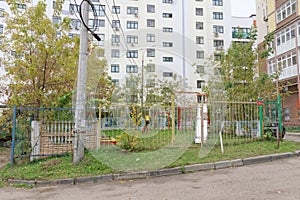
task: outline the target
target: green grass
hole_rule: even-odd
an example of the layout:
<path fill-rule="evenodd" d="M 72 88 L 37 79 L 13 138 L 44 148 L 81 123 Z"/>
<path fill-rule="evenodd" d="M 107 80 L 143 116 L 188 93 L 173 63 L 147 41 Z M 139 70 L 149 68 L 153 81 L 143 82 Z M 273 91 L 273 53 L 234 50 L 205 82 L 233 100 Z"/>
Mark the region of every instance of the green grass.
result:
<path fill-rule="evenodd" d="M 70 178 L 90 176 L 106 174 L 112 173 L 116 173 L 116 171 L 104 164 L 98 161 L 90 152 L 86 152 L 84 160 L 78 164 L 72 164 L 72 156 L 68 155 L 63 157 L 59 157 L 44 159 L 32 162 L 26 162 L 12 166 L 14 167 L 7 166 L 0 170 L 0 187 L 5 187 L 7 179 L 43 180 L 49 180 L 65 178 Z M 300 143 L 289 141 L 281 141 L 279 150 L 277 147 L 277 141 L 256 141 L 248 142 L 244 140 L 239 141 L 225 141 L 224 150 L 226 152 L 222 155 L 220 151 L 220 144 L 218 143 L 211 149 L 203 147 L 203 149 L 199 148 L 199 145 L 194 145 L 189 148 L 174 162 L 168 165 L 167 167 L 183 166 L 190 164 L 212 162 L 224 160 L 228 160 L 240 158 L 285 152 L 292 152 L 300 149 Z M 210 151 L 206 156 L 200 157 L 201 153 L 205 153 L 206 149 Z M 126 156 L 126 151 L 122 153 Z M 111 159 L 117 159 L 116 157 Z M 172 151 L 171 147 L 170 151 Z"/>

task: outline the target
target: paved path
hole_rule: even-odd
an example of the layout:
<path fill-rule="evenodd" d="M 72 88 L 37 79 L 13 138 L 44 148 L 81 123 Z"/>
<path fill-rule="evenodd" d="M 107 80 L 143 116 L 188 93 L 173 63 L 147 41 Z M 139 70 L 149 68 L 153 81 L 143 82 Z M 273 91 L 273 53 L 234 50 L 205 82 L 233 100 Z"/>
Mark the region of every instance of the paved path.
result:
<path fill-rule="evenodd" d="M 168 200 L 203 199 L 208 200 L 213 199 L 217 200 L 240 199 L 261 200 L 259 199 L 276 200 L 300 200 L 300 157 L 295 157 L 271 162 L 254 165 L 250 165 L 237 168 L 231 168 L 214 171 L 207 171 L 164 177 L 126 181 L 116 181 L 94 184 L 88 183 L 76 185 L 68 185 L 41 187 L 32 189 L 0 188 L 0 194 L 1 200 L 17 200 L 21 199 L 44 200 L 79 200 L 86 199 L 91 200 L 95 199 L 108 200 Z"/>

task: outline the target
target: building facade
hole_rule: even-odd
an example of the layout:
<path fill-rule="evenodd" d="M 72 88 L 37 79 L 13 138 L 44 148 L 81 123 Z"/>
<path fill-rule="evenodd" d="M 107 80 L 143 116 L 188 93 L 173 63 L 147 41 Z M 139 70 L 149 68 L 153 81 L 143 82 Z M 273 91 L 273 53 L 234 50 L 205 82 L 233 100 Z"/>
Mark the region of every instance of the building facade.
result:
<path fill-rule="evenodd" d="M 299 0 L 257 0 L 257 20 L 261 22 L 258 23 L 258 28 L 260 36 L 260 42 L 262 42 L 264 36 L 270 33 L 273 39 L 270 45 L 272 46 L 273 50 L 270 55 L 266 60 L 265 66 L 261 69 L 269 74 L 279 73 L 279 77 L 277 81 L 277 90 L 283 97 L 283 119 L 287 124 L 290 123 L 294 124 L 299 122 L 300 106 L 300 69 L 300 53 L 299 49 L 300 43 L 300 9 Z"/>
<path fill-rule="evenodd" d="M 146 1 L 138 0 L 126 0 L 104 1 L 92 0 L 97 16 L 95 19 L 90 8 L 90 13 L 89 26 L 92 28 L 96 27 L 95 33 L 102 39 L 98 42 L 94 37 L 89 37 L 93 44 L 104 49 L 103 57 L 107 60 L 107 68 L 110 76 L 115 84 L 120 85 L 126 84 L 126 78 L 131 75 L 135 75 L 142 74 L 145 83 L 151 83 L 153 75 L 163 80 L 170 80 L 175 76 L 182 78 L 187 90 L 201 92 L 203 87 L 208 80 L 212 72 L 211 67 L 208 63 L 210 58 L 214 59 L 219 56 L 216 52 L 222 50 L 226 50 L 235 39 L 235 33 L 238 29 L 242 29 L 247 34 L 250 30 L 253 24 L 253 19 L 249 17 L 231 17 L 231 0 L 150 0 Z M 64 3 L 61 16 L 54 16 L 53 8 L 56 2 L 47 0 L 47 15 L 54 23 L 61 21 L 63 17 L 67 17 L 71 18 L 70 32 L 68 36 L 73 37 L 79 34 L 81 24 L 78 12 L 80 2 L 73 0 L 66 0 Z M 20 4 L 20 9 L 25 9 L 30 6 L 37 4 L 38 0 L 34 0 L 30 3 Z M 0 1 L 0 12 L 5 11 L 9 12 L 8 7 L 4 1 Z M 5 29 L 5 23 L 0 18 L 0 33 Z"/>

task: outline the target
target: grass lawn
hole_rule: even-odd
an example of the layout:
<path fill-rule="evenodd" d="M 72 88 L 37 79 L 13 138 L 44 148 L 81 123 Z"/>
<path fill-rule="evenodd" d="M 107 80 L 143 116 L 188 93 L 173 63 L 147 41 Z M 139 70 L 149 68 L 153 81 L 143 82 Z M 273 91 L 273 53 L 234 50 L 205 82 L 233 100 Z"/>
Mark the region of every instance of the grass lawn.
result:
<path fill-rule="evenodd" d="M 104 164 L 97 159 L 97 152 L 86 152 L 84 160 L 76 165 L 72 164 L 72 155 L 67 155 L 62 157 L 50 158 L 45 159 L 32 162 L 25 162 L 11 167 L 7 166 L 0 170 L 0 186 L 4 186 L 5 180 L 10 179 L 43 180 L 49 180 L 65 178 L 72 178 L 106 174 L 113 173 L 117 173 L 118 171 Z M 209 151 L 205 152 L 206 147 L 202 149 L 195 145 L 185 149 L 182 155 L 173 162 L 171 162 L 166 166 L 169 167 L 182 166 L 190 164 L 211 162 L 223 160 L 227 160 L 262 155 L 286 152 L 292 152 L 300 149 L 300 143 L 288 141 L 282 141 L 278 150 L 276 141 L 254 141 L 248 142 L 244 141 L 238 142 L 231 142 L 225 142 L 224 148 L 225 152 L 222 156 L 220 152 L 220 143 L 215 145 Z M 124 156 L 127 152 L 122 152 Z M 155 158 L 159 160 L 159 156 Z"/>

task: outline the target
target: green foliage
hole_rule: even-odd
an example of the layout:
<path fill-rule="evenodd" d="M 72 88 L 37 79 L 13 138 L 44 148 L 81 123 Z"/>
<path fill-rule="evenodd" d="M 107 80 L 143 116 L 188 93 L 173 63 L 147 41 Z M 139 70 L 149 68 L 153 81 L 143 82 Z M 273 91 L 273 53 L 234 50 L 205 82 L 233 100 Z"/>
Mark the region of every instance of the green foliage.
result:
<path fill-rule="evenodd" d="M 133 75 L 126 77 L 126 83 L 118 88 L 116 88 L 114 97 L 112 101 L 118 103 L 138 104 L 143 106 L 148 107 L 155 105 L 166 106 L 171 106 L 171 96 L 175 93 L 179 91 L 183 91 L 183 82 L 184 82 L 182 78 L 175 75 L 171 78 L 167 80 L 162 80 L 158 78 L 150 73 L 146 73 L 143 78 L 141 74 Z M 151 80 L 151 82 L 147 82 L 147 80 Z M 141 82 L 144 78 L 144 83 Z"/>
<path fill-rule="evenodd" d="M 272 52 L 273 54 L 273 49 L 271 45 L 273 43 L 274 39 L 274 33 L 270 33 L 265 36 L 265 40 L 263 42 L 262 51 L 260 53 L 260 59 L 262 59 L 266 58 L 271 55 Z"/>
<path fill-rule="evenodd" d="M 258 66 L 257 59 L 258 53 L 253 47 L 254 42 L 256 37 L 256 33 L 254 29 L 250 34 L 250 42 L 245 42 L 241 41 L 233 42 L 228 50 L 223 55 L 219 63 L 221 74 L 226 92 L 226 96 L 227 100 L 248 101 L 256 101 L 259 97 L 263 97 L 265 99 L 271 98 L 274 94 L 275 88 L 274 79 L 275 77 L 264 74 L 258 72 Z"/>
<path fill-rule="evenodd" d="M 129 150 L 131 151 L 135 149 L 138 139 L 138 137 L 134 135 L 130 134 L 126 132 L 123 132 L 122 134 L 117 137 L 117 144 L 119 144 L 122 149 Z"/>
<path fill-rule="evenodd" d="M 143 114 L 140 110 L 139 111 L 137 107 L 133 106 L 131 106 L 130 109 L 130 116 L 132 121 L 135 125 L 137 127 L 141 125 L 143 118 Z"/>
<path fill-rule="evenodd" d="M 90 53 L 88 57 L 87 82 L 87 96 L 90 103 L 93 104 L 98 107 L 99 103 L 102 106 L 108 107 L 111 103 L 113 93 L 115 89 L 115 85 L 112 83 L 111 78 L 108 74 L 107 69 L 107 63 L 105 59 L 100 59 L 101 55 L 105 54 L 104 53 L 104 50 L 100 48 L 92 48 Z"/>
<path fill-rule="evenodd" d="M 51 20 L 46 15 L 46 4 L 40 1 L 36 6 L 21 10 L 16 7 L 16 2 L 12 0 L 8 0 L 12 15 L 5 18 L 6 25 L 5 32 L 1 37 L 2 41 L 1 49 L 4 54 L 1 61 L 7 73 L 2 79 L 8 83 L 3 89 L 9 98 L 6 103 L 9 105 L 31 105 L 37 107 L 49 107 L 56 103 L 58 98 L 71 91 L 74 85 L 77 69 L 78 56 L 79 38 L 72 39 L 68 37 L 68 27 L 69 20 L 64 20 L 57 24 L 52 24 Z"/>

